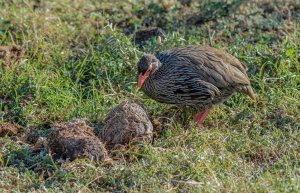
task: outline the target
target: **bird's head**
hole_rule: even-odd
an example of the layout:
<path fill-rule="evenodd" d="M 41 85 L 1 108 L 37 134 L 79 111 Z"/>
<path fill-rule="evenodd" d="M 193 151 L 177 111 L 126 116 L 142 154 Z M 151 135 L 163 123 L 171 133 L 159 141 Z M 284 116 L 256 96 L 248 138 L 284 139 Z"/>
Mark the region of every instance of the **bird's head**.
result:
<path fill-rule="evenodd" d="M 150 75 L 156 71 L 161 64 L 160 62 L 154 55 L 150 54 L 144 54 L 140 60 L 139 59 L 138 66 L 138 87 L 139 89 L 143 87 L 142 86 L 144 82 Z"/>

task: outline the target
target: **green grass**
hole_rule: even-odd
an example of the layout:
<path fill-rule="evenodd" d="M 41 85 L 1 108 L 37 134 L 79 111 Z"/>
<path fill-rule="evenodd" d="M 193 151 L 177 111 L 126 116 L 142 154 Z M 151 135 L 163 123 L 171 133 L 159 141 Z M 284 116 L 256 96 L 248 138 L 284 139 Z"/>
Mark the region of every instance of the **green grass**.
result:
<path fill-rule="evenodd" d="M 111 3 L 107 1 L 21 1 L 16 0 L 0 2 L 0 45 L 20 44 L 26 51 L 25 57 L 11 69 L 0 69 L 0 118 L 2 122 L 13 122 L 19 124 L 26 131 L 32 128 L 39 130 L 42 136 L 47 136 L 53 123 L 65 121 L 78 117 L 86 118 L 94 129 L 98 131 L 109 109 L 126 99 L 141 100 L 152 118 L 159 118 L 167 114 L 169 120 L 164 126 L 163 130 L 158 132 L 153 144 L 145 143 L 131 147 L 120 155 L 121 159 L 110 165 L 98 163 L 84 159 L 67 162 L 54 161 L 47 152 L 32 153 L 28 145 L 7 137 L 0 138 L 0 191 L 25 192 L 39 191 L 44 192 L 95 192 L 99 191 L 130 192 L 300 192 L 300 186 L 300 21 L 300 5 L 298 1 L 273 1 L 269 3 L 258 1 L 245 2 L 239 1 L 204 1 L 200 4 L 193 0 L 190 8 L 175 1 L 153 1 L 135 0 L 133 4 L 127 2 Z M 143 52 L 150 52 L 164 50 L 178 45 L 199 44 L 205 43 L 218 48 L 224 48 L 248 66 L 248 73 L 259 102 L 254 104 L 245 96 L 236 94 L 223 105 L 216 106 L 210 114 L 201 130 L 193 128 L 187 131 L 183 129 L 178 114 L 185 114 L 190 117 L 193 113 L 192 109 L 178 112 L 169 106 L 155 102 L 142 93 L 136 93 L 136 64 Z M 158 45 L 155 37 L 141 46 L 132 44 L 131 34 L 137 29 L 152 25 L 161 26 L 167 33 L 166 44 Z"/>

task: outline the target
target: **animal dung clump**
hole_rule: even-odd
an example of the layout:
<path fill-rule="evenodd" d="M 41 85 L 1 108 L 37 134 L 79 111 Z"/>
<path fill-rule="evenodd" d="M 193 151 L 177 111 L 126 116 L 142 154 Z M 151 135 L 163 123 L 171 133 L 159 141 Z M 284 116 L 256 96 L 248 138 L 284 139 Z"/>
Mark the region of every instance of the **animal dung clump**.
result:
<path fill-rule="evenodd" d="M 133 37 L 135 43 L 139 44 L 151 38 L 152 37 L 159 37 L 163 43 L 166 39 L 166 35 L 164 31 L 161 28 L 157 27 L 148 27 L 150 28 L 143 29 L 136 31 Z"/>
<path fill-rule="evenodd" d="M 142 141 L 146 140 L 151 141 L 153 136 L 153 126 L 147 115 L 146 111 L 139 105 L 137 103 L 133 103 L 129 101 L 124 101 L 119 105 L 111 110 L 107 116 L 104 122 L 105 124 L 100 133 L 100 137 L 104 143 L 105 142 L 107 146 L 112 147 L 118 144 L 124 145 L 129 143 L 131 141 Z"/>
<path fill-rule="evenodd" d="M 78 158 L 85 158 L 96 159 L 100 161 L 106 160 L 107 156 L 107 152 L 103 144 L 99 138 L 94 134 L 92 128 L 86 124 L 84 120 L 80 119 L 76 119 L 69 122 L 62 123 L 53 125 L 52 132 L 47 138 L 49 150 L 54 153 L 58 156 L 64 158 L 68 158 L 71 160 Z"/>
<path fill-rule="evenodd" d="M 19 125 L 13 124 L 14 123 L 5 122 L 4 123 L 0 123 L 0 137 L 2 137 L 6 135 L 12 136 L 16 135 L 19 129 L 20 129 Z"/>

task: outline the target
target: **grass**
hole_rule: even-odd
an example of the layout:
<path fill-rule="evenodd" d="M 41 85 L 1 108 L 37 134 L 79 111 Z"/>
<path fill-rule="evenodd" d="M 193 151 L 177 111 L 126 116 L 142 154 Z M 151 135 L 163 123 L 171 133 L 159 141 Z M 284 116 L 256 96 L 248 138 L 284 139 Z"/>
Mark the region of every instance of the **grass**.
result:
<path fill-rule="evenodd" d="M 32 128 L 37 129 L 42 136 L 47 136 L 53 123 L 65 121 L 78 117 L 86 118 L 96 131 L 101 130 L 101 125 L 109 109 L 127 98 L 141 100 L 152 118 L 160 118 L 167 113 L 168 121 L 162 130 L 157 132 L 153 145 L 145 143 L 133 146 L 119 155 L 121 159 L 110 165 L 82 159 L 71 162 L 52 159 L 51 155 L 44 151 L 32 153 L 28 145 L 7 136 L 0 139 L 0 191 L 23 192 L 97 192 L 101 191 L 124 192 L 300 192 L 300 63 L 300 4 L 296 1 L 212 1 L 193 2 L 190 6 L 183 5 L 178 1 L 151 1 L 138 0 L 127 2 L 110 3 L 109 1 L 21 1 L 15 0 L 0 2 L 0 45 L 20 45 L 26 50 L 25 57 L 10 69 L 0 68 L 0 118 L 2 122 L 11 122 L 19 124 L 26 131 Z M 179 121 L 178 115 L 184 113 L 150 99 L 142 93 L 136 93 L 136 64 L 143 52 L 152 52 L 189 44 L 206 44 L 227 50 L 248 66 L 248 73 L 257 96 L 258 102 L 254 104 L 244 96 L 236 94 L 223 105 L 216 106 L 210 114 L 201 130 L 193 128 L 187 131 L 182 128 L 183 123 Z M 163 27 L 167 34 L 167 42 L 160 45 L 154 37 L 141 46 L 132 44 L 131 34 L 136 30 L 151 25 Z M 186 110 L 186 116 L 192 116 L 193 110 Z"/>

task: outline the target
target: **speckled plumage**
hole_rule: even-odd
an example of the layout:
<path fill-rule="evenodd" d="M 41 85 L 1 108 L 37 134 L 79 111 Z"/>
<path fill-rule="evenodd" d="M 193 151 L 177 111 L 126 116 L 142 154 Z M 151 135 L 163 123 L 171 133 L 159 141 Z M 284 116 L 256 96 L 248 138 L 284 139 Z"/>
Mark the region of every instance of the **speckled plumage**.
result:
<path fill-rule="evenodd" d="M 246 71 L 246 66 L 242 65 L 235 57 L 223 51 L 207 46 L 190 45 L 190 46 L 177 47 L 160 53 L 155 56 L 150 54 L 147 54 L 142 57 L 138 64 L 138 73 L 144 74 L 151 62 L 154 66 L 153 70 L 150 75 L 145 81 L 141 89 L 150 97 L 160 102 L 172 104 L 194 106 L 200 111 L 208 109 L 214 104 L 220 103 L 229 97 L 233 92 L 238 91 L 245 93 L 255 100 L 255 96 L 251 87 Z"/>

